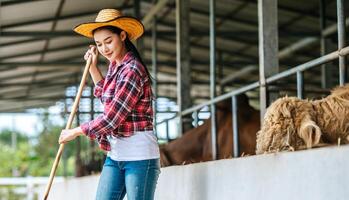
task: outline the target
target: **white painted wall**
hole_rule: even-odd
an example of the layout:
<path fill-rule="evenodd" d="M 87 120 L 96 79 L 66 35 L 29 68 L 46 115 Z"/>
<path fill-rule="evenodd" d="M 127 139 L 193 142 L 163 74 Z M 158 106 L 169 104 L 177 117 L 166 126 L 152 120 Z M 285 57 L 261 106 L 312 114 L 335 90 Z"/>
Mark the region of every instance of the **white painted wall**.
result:
<path fill-rule="evenodd" d="M 62 182 L 56 183 L 54 179 L 48 198 L 48 200 L 93 200 L 95 199 L 95 195 L 98 183 L 99 176 L 97 175 L 92 175 L 94 176 L 89 176 L 78 178 L 69 178 Z M 41 187 L 37 188 L 39 200 L 42 200 L 44 196 L 46 185 L 42 185 Z"/>
<path fill-rule="evenodd" d="M 163 168 L 160 176 L 156 193 L 156 200 L 229 200 L 233 199 L 246 200 L 316 200 L 345 200 L 349 199 L 349 146 L 314 149 L 303 151 L 253 156 L 235 159 L 220 160 L 218 161 Z M 94 199 L 98 180 L 98 176 L 91 176 L 67 181 L 63 183 L 54 184 L 49 197 L 50 200 L 74 200 L 79 199 L 90 200 Z"/>

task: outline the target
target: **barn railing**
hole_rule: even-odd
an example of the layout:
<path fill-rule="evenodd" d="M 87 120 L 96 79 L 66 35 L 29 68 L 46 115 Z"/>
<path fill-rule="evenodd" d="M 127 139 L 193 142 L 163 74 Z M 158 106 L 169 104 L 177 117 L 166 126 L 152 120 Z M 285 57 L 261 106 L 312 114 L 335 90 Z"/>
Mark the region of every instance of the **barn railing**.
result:
<path fill-rule="evenodd" d="M 234 153 L 233 157 L 238 157 L 239 153 L 238 134 L 238 122 L 237 115 L 238 109 L 236 100 L 236 96 L 243 93 L 256 89 L 260 86 L 259 82 L 256 82 L 216 97 L 213 99 L 182 111 L 183 112 L 177 112 L 177 115 L 168 119 L 162 121 L 157 124 L 168 123 L 168 121 L 178 118 L 178 117 L 187 115 L 194 112 L 196 117 L 199 111 L 204 107 L 212 105 L 224 100 L 231 98 L 232 100 L 233 137 L 234 142 L 233 145 Z M 295 67 L 272 76 L 266 79 L 266 83 L 269 84 L 289 76 L 296 74 L 297 76 L 297 94 L 299 98 L 302 98 L 303 90 L 303 71 L 307 70 L 314 67 L 324 64 L 339 58 L 344 57 L 349 54 L 349 46 L 346 47 L 328 54 Z M 340 85 L 344 84 L 344 80 Z"/>
<path fill-rule="evenodd" d="M 216 159 L 216 133 L 215 108 L 215 104 L 226 99 L 231 98 L 232 100 L 232 109 L 233 147 L 234 157 L 238 157 L 239 153 L 238 135 L 238 122 L 237 115 L 238 109 L 236 100 L 236 96 L 246 92 L 260 87 L 260 96 L 265 95 L 265 90 L 261 91 L 262 87 L 264 90 L 266 85 L 289 76 L 296 74 L 297 78 L 297 95 L 299 98 L 303 98 L 303 72 L 313 67 L 321 65 L 336 59 L 339 59 L 339 84 L 342 85 L 345 83 L 345 74 L 346 70 L 345 61 L 345 56 L 349 54 L 349 46 L 345 47 L 345 28 L 349 21 L 345 18 L 344 9 L 344 0 L 337 0 L 337 26 L 333 25 L 321 31 L 321 38 L 323 43 L 324 36 L 333 33 L 337 30 L 338 36 L 338 50 L 285 71 L 271 76 L 269 78 L 261 77 L 259 81 L 240 88 L 222 95 L 214 97 L 215 83 L 214 71 L 215 63 L 215 54 L 216 50 L 215 43 L 215 5 L 213 0 L 210 0 L 210 71 L 210 94 L 211 100 L 201 104 L 192 107 L 182 111 L 181 110 L 172 118 L 163 121 L 160 123 L 168 123 L 168 121 L 179 117 L 179 130 L 182 130 L 182 116 L 192 113 L 195 113 L 196 119 L 200 109 L 206 106 L 211 106 L 212 140 L 212 151 L 213 159 Z M 290 54 L 296 50 L 316 41 L 316 38 L 305 38 L 305 39 L 279 52 L 279 58 Z M 262 1 L 258 1 L 259 8 L 270 8 L 269 18 L 271 17 L 277 6 L 273 4 L 277 1 L 272 1 L 268 4 Z M 261 116 L 265 111 L 265 103 L 261 107 Z M 263 45 L 260 45 L 260 50 L 268 51 L 274 49 L 264 49 Z M 259 17 L 259 22 L 266 20 Z M 321 21 L 326 20 L 322 14 Z M 259 9 L 258 12 L 262 12 L 265 10 Z M 264 63 L 261 68 L 264 70 Z M 276 36 L 272 34 L 270 35 L 276 37 Z M 263 35 L 262 38 L 266 36 Z"/>
<path fill-rule="evenodd" d="M 26 195 L 26 200 L 31 200 L 36 199 L 34 195 L 38 192 L 37 189 L 38 186 L 46 184 L 49 178 L 50 177 L 36 177 L 28 176 L 26 177 L 0 177 L 0 190 L 12 189 L 15 194 Z M 56 177 L 55 180 L 56 183 L 60 183 L 64 181 L 66 179 L 63 177 Z M 6 188 L 6 186 L 10 186 L 12 188 Z"/>

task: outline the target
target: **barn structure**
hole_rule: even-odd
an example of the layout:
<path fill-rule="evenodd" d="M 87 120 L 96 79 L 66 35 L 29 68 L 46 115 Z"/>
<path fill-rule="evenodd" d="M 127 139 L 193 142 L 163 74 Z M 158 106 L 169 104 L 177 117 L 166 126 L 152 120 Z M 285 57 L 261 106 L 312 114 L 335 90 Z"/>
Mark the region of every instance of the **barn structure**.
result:
<path fill-rule="evenodd" d="M 305 151 L 242 157 L 239 146 L 239 104 L 237 96 L 245 92 L 254 107 L 260 110 L 261 119 L 270 103 L 278 97 L 286 95 L 302 98 L 319 98 L 327 95 L 333 86 L 346 84 L 348 75 L 346 63 L 349 52 L 347 28 L 349 24 L 349 2 L 344 0 L 311 0 L 303 1 L 281 0 L 100 0 L 0 0 L 0 113 L 28 113 L 34 108 L 45 108 L 56 105 L 61 108 L 62 116 L 68 117 L 85 64 L 82 56 L 92 42 L 75 34 L 72 29 L 76 24 L 94 20 L 98 11 L 103 8 L 117 8 L 125 14 L 141 19 L 145 28 L 145 34 L 136 44 L 154 79 L 153 89 L 158 100 L 155 104 L 156 126 L 159 141 L 167 142 L 179 137 L 186 131 L 198 126 L 204 114 L 209 115 L 212 158 L 210 162 L 162 168 L 155 199 L 347 199 L 349 193 L 347 189 L 349 174 L 348 146 L 328 147 Z M 216 104 L 227 99 L 231 100 L 233 139 L 231 159 L 218 160 Z M 86 176 L 81 178 L 71 178 L 53 185 L 49 199 L 93 199 L 98 176 Z M 88 80 L 76 117 L 76 125 L 92 118 L 101 112 L 100 103 L 92 96 L 93 82 Z M 100 60 L 100 67 L 104 74 L 107 69 L 107 60 Z M 42 197 L 44 184 L 34 190 Z M 93 162 L 96 151 L 92 150 L 89 156 Z M 81 165 L 81 155 L 77 153 L 77 165 Z M 82 176 L 83 172 L 77 170 L 77 176 Z M 95 144 L 91 143 L 91 149 L 95 149 Z"/>

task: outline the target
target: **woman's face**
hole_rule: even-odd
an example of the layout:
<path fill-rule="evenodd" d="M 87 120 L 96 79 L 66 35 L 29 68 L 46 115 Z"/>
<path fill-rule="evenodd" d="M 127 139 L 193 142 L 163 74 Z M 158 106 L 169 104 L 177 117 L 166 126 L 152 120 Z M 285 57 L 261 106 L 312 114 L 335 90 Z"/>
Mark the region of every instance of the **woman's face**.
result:
<path fill-rule="evenodd" d="M 126 49 L 125 46 L 124 42 L 126 38 L 126 34 L 123 30 L 119 35 L 110 31 L 111 30 L 103 29 L 99 29 L 101 30 L 96 30 L 94 33 L 94 39 L 98 50 L 100 54 L 101 54 L 105 57 L 111 62 L 116 61 L 121 61 L 123 58 Z"/>

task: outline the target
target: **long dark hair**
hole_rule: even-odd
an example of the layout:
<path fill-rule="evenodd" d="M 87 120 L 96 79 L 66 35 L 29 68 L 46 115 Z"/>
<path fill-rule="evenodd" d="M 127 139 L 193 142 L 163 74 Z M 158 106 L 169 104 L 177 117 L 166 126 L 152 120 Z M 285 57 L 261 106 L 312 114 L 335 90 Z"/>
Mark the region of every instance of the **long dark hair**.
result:
<path fill-rule="evenodd" d="M 149 72 L 148 68 L 147 67 L 143 61 L 137 49 L 134 45 L 129 39 L 128 36 L 127 36 L 124 42 L 125 42 L 125 46 L 127 51 L 131 51 L 136 58 L 137 59 L 138 59 L 140 63 L 144 66 L 146 73 L 150 80 L 151 85 L 153 81 L 152 80 L 153 78 Z M 93 35 L 97 30 L 105 29 L 110 31 L 115 34 L 120 35 L 120 34 L 123 30 L 119 28 L 112 26 L 102 26 L 104 27 L 100 27 L 92 31 Z"/>

